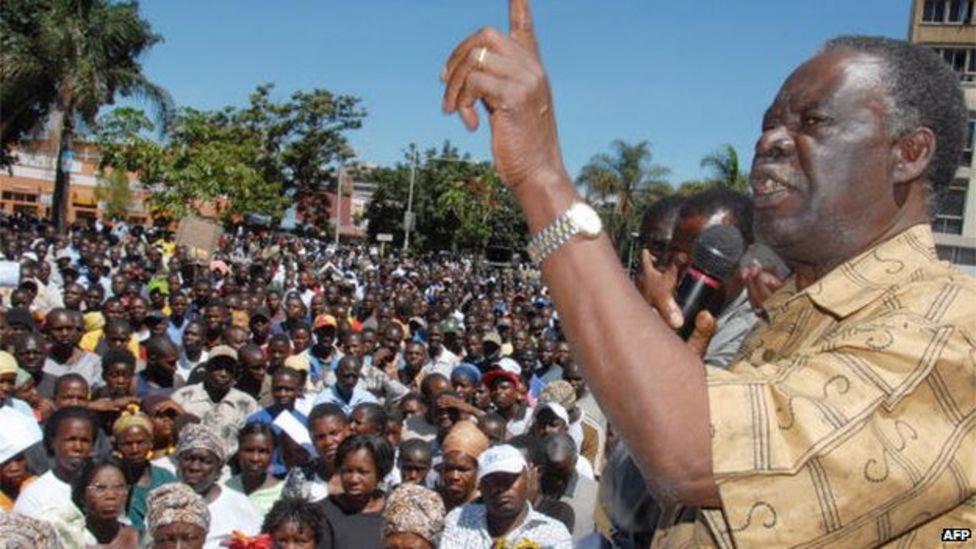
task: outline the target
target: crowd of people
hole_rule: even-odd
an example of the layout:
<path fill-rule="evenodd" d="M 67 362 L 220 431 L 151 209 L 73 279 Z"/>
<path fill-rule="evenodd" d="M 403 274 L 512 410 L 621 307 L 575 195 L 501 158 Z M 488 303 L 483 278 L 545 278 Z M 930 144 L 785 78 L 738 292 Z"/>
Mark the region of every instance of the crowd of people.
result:
<path fill-rule="evenodd" d="M 519 202 L 533 237 L 527 249 L 538 265 L 495 267 L 457 256 L 383 257 L 359 245 L 334 248 L 314 239 L 236 227 L 203 262 L 164 229 L 94 223 L 58 236 L 48 224 L 19 216 L 0 219 L 0 277 L 5 283 L 0 322 L 0 537 L 9 547 L 406 548 L 928 546 L 974 523 L 976 499 L 971 481 L 976 423 L 973 281 L 937 258 L 928 219 L 936 188 L 951 180 L 962 146 L 965 112 L 957 78 L 932 51 L 887 38 L 839 37 L 789 76 L 765 115 L 751 174 L 751 198 L 723 187 L 651 205 L 641 225 L 641 278 L 629 280 L 593 209 L 581 201 L 562 163 L 549 90 L 526 0 L 510 0 L 510 32 L 483 28 L 460 43 L 444 67 L 444 109 L 477 128 L 476 101 L 487 106 L 496 168 Z M 715 250 L 697 246 L 718 229 L 747 247 L 730 279 L 714 281 L 699 260 Z M 706 311 L 683 313 L 674 296 L 678 279 L 706 282 L 716 292 Z"/>
<path fill-rule="evenodd" d="M 0 250 L 6 263 L 17 262 L 17 285 L 5 288 L 0 326 L 0 391 L 4 427 L 0 431 L 0 499 L 2 532 L 44 531 L 67 547 L 107 546 L 212 547 L 273 542 L 284 547 L 476 547 L 503 540 L 561 547 L 600 542 L 599 523 L 608 536 L 613 524 L 599 509 L 598 486 L 607 453 L 608 422 L 584 382 L 537 271 L 523 267 L 483 265 L 471 259 L 438 254 L 418 259 L 379 256 L 367 247 L 332 248 L 315 239 L 244 227 L 227 233 L 210 261 L 192 261 L 170 231 L 121 223 L 76 224 L 65 237 L 56 236 L 45 221 L 15 215 L 0 220 Z"/>

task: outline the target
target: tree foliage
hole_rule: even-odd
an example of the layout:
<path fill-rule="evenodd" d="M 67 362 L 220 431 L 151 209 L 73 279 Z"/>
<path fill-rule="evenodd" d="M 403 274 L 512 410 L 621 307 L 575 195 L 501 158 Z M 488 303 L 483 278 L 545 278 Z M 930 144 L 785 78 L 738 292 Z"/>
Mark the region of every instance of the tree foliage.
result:
<path fill-rule="evenodd" d="M 132 193 L 128 176 L 125 172 L 119 171 L 100 174 L 97 180 L 95 190 L 95 196 L 102 204 L 104 215 L 110 219 L 125 220 L 132 204 Z"/>
<path fill-rule="evenodd" d="M 147 79 L 138 58 L 161 39 L 140 16 L 136 2 L 111 2 L 107 0 L 12 0 L 3 2 L 0 54 L 3 84 L 0 99 L 4 106 L 0 132 L 4 149 L 21 138 L 32 128 L 40 127 L 47 116 L 47 129 L 58 144 L 55 189 L 52 208 L 58 229 L 64 229 L 70 175 L 62 167 L 66 151 L 70 151 L 79 126 L 93 124 L 100 107 L 114 102 L 117 96 L 133 96 L 147 100 L 165 124 L 172 102 L 164 89 Z"/>
<path fill-rule="evenodd" d="M 608 234 L 620 253 L 624 252 L 631 233 L 639 222 L 640 212 L 644 205 L 670 193 L 672 189 L 666 178 L 670 175 L 670 168 L 652 163 L 652 147 L 646 140 L 632 145 L 622 140 L 615 140 L 611 145 L 612 153 L 603 153 L 593 156 L 587 164 L 582 167 L 576 183 L 587 191 L 587 196 L 596 203 L 604 219 L 604 223 Z"/>
<path fill-rule="evenodd" d="M 748 177 L 741 170 L 738 153 L 731 144 L 723 144 L 720 148 L 702 158 L 700 166 L 711 170 L 713 175 L 712 181 L 740 192 L 747 192 L 749 188 Z"/>
<path fill-rule="evenodd" d="M 299 91 L 283 102 L 271 101 L 272 85 L 266 84 L 255 89 L 246 108 L 227 107 L 209 112 L 184 107 L 176 112 L 162 144 L 145 136 L 152 126 L 145 114 L 135 109 L 117 109 L 98 119 L 96 137 L 103 154 L 101 165 L 134 172 L 153 189 L 150 200 L 154 209 L 164 210 L 175 217 L 198 212 L 204 203 L 217 204 L 218 214 L 225 218 L 248 213 L 265 214 L 279 219 L 288 203 L 297 202 L 313 225 L 328 226 L 322 205 L 323 190 L 336 187 L 338 161 L 348 161 L 353 155 L 343 132 L 360 127 L 366 112 L 358 108 L 359 99 L 347 96 L 335 96 L 326 90 Z"/>
<path fill-rule="evenodd" d="M 401 245 L 404 237 L 403 218 L 407 210 L 411 165 L 415 165 L 415 178 L 412 210 L 415 216 L 415 225 L 411 233 L 411 248 L 423 251 L 449 250 L 481 253 L 489 245 L 507 247 L 517 252 L 524 246 L 526 229 L 513 196 L 505 188 L 490 163 L 473 161 L 468 154 L 461 155 L 448 141 L 439 149 L 432 148 L 421 153 L 412 144 L 405 152 L 405 160 L 395 166 L 373 169 L 370 178 L 378 184 L 366 214 L 371 239 L 380 233 L 394 234 L 395 245 Z"/>

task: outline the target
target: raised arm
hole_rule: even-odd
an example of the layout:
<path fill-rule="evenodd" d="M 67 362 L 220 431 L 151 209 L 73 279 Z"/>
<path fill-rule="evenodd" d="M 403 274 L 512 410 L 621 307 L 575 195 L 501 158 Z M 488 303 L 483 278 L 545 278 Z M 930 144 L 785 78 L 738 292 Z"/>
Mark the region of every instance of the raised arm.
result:
<path fill-rule="evenodd" d="M 544 260 L 542 270 L 570 342 L 589 386 L 640 464 L 656 495 L 664 502 L 709 506 L 720 505 L 712 473 L 708 405 L 703 362 L 648 306 L 626 276 L 605 233 L 594 239 L 574 238 Z M 469 130 L 478 128 L 477 102 L 488 111 L 494 160 L 499 174 L 516 195 L 532 234 L 539 232 L 569 208 L 573 202 L 581 200 L 563 166 L 550 90 L 541 61 L 527 0 L 510 0 L 510 31 L 506 33 L 485 27 L 461 42 L 452 53 L 441 75 L 446 85 L 443 106 L 446 113 L 457 112 Z"/>

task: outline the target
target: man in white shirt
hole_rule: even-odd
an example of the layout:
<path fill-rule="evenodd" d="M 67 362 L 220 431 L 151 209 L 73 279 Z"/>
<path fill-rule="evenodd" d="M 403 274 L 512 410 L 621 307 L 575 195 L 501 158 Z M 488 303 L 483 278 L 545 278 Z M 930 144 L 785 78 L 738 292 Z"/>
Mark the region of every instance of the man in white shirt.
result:
<path fill-rule="evenodd" d="M 509 445 L 500 445 L 486 450 L 478 459 L 478 482 L 484 503 L 470 503 L 454 509 L 445 519 L 445 526 L 440 545 L 440 549 L 466 548 L 489 548 L 501 545 L 515 547 L 531 543 L 535 546 L 560 549 L 573 547 L 572 537 L 562 523 L 533 509 L 527 498 L 529 482 L 526 462 L 520 451 Z"/>

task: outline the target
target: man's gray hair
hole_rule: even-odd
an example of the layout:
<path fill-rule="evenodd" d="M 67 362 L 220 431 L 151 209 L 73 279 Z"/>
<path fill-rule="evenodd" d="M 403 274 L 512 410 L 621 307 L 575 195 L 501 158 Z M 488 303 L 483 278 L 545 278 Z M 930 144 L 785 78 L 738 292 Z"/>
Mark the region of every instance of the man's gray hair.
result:
<path fill-rule="evenodd" d="M 888 124 L 893 137 L 900 137 L 921 127 L 929 128 L 936 137 L 935 153 L 926 175 L 930 215 L 935 213 L 939 195 L 951 182 L 961 159 L 966 133 L 967 110 L 958 77 L 933 49 L 891 38 L 868 36 L 841 36 L 825 42 L 822 51 L 852 50 L 879 58 L 884 74 L 881 80 L 886 87 L 888 103 Z"/>

